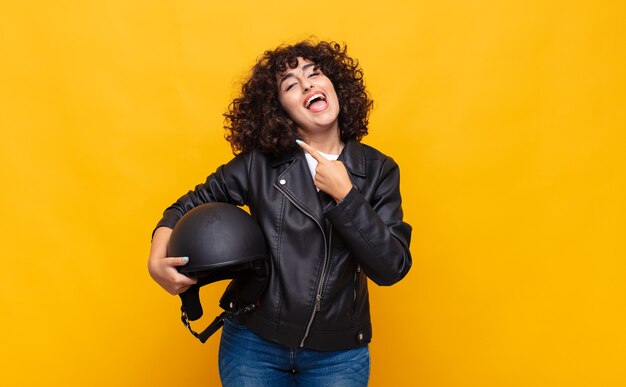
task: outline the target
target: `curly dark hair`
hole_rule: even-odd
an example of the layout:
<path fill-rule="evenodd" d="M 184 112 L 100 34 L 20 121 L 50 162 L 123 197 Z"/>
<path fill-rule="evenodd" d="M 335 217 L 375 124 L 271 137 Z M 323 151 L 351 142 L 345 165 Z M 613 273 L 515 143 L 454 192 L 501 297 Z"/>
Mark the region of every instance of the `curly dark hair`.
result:
<path fill-rule="evenodd" d="M 295 142 L 297 135 L 296 126 L 279 102 L 276 75 L 298 66 L 298 57 L 314 62 L 331 81 L 336 91 L 340 107 L 338 119 L 341 140 L 345 142 L 349 139 L 361 140 L 367 133 L 368 118 L 373 102 L 366 93 L 363 78 L 363 73 L 357 60 L 347 56 L 347 46 L 325 41 L 315 42 L 308 40 L 291 45 L 284 45 L 264 53 L 253 67 L 247 79 L 242 86 L 241 95 L 233 100 L 224 116 L 226 133 L 225 137 L 230 143 L 234 154 L 251 151 L 256 148 L 265 153 L 277 156 L 298 148 Z"/>

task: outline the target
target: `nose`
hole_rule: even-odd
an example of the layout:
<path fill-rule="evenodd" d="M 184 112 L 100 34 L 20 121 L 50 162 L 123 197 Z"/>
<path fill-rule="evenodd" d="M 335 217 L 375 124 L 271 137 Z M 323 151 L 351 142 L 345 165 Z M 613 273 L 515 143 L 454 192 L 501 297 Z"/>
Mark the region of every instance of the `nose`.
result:
<path fill-rule="evenodd" d="M 314 87 L 313 85 L 309 83 L 305 83 L 303 87 L 303 92 L 306 92 L 310 90 Z"/>

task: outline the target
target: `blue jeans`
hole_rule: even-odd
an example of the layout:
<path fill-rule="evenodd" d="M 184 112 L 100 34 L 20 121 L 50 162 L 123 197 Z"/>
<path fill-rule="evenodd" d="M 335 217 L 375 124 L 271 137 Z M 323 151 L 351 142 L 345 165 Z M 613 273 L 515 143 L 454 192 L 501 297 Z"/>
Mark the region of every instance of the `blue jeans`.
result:
<path fill-rule="evenodd" d="M 330 387 L 360 387 L 367 386 L 370 372 L 370 360 L 369 349 L 367 345 L 353 349 L 333 351 L 317 351 L 303 348 L 283 346 L 263 339 L 236 321 L 226 318 L 222 333 L 219 352 L 219 371 L 223 387 L 256 387 L 269 386 L 273 387 L 290 386 L 315 387 L 319 386 Z"/>

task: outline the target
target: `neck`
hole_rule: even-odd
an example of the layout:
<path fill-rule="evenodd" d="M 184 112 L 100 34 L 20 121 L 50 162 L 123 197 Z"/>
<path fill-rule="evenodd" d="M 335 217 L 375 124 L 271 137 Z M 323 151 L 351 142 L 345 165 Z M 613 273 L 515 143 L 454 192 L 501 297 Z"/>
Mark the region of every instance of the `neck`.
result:
<path fill-rule="evenodd" d="M 344 146 L 343 142 L 340 140 L 338 131 L 330 134 L 324 133 L 318 133 L 314 134 L 308 133 L 304 133 L 300 132 L 301 137 L 311 146 L 317 150 L 323 153 L 336 155 L 340 154 Z"/>

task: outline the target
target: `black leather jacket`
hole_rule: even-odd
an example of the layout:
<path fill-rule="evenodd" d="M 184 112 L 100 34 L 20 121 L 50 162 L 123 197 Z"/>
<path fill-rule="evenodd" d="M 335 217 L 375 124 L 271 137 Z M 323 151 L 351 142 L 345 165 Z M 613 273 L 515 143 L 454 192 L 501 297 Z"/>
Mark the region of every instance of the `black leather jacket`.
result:
<path fill-rule="evenodd" d="M 338 205 L 324 192 L 317 192 L 302 151 L 277 159 L 256 151 L 238 155 L 228 163 L 220 167 L 201 184 L 170 206 L 157 226 L 173 227 L 184 214 L 195 206 L 212 201 L 228 202 L 237 205 L 247 205 L 265 234 L 271 256 L 271 272 L 269 282 L 257 308 L 252 312 L 239 317 L 240 321 L 262 337 L 287 346 L 299 346 L 320 350 L 335 350 L 355 347 L 370 342 L 372 334 L 366 276 L 378 285 L 391 285 L 403 278 L 411 267 L 410 242 L 411 226 L 404 222 L 399 189 L 399 169 L 394 161 L 373 148 L 355 141 L 348 141 L 339 158 L 347 169 L 354 187 Z"/>

